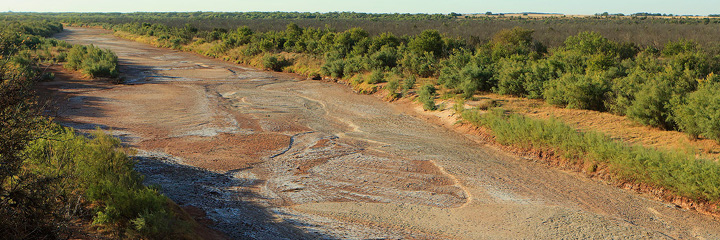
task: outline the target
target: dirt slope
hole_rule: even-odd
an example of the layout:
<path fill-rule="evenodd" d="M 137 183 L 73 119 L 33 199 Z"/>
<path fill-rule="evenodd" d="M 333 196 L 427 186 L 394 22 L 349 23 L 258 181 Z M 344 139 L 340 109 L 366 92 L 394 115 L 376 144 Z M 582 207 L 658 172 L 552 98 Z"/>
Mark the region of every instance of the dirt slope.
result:
<path fill-rule="evenodd" d="M 114 37 L 105 30 L 68 28 L 58 38 L 74 43 L 89 44 L 111 49 L 119 55 L 121 68 L 128 84 L 116 85 L 78 79 L 46 83 L 44 87 L 54 90 L 59 101 L 57 115 L 59 120 L 70 126 L 85 130 L 97 128 L 110 129 L 128 144 L 138 149 L 138 170 L 147 175 L 147 183 L 161 185 L 165 193 L 179 204 L 203 209 L 217 228 L 233 238 L 274 239 L 283 238 L 443 238 L 466 239 L 529 238 L 685 238 L 720 239 L 720 221 L 578 176 L 510 156 L 491 147 L 479 144 L 474 139 L 408 114 L 407 105 L 385 103 L 373 96 L 355 95 L 343 85 L 298 79 L 293 75 L 269 73 L 187 53 L 158 48 Z"/>

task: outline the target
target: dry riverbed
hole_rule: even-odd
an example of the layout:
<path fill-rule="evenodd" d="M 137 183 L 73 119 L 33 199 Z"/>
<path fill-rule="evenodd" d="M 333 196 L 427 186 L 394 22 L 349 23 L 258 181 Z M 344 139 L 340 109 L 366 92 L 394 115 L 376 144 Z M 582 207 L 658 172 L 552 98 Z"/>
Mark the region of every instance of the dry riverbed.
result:
<path fill-rule="evenodd" d="M 114 37 L 110 32 L 98 29 L 68 28 L 56 37 L 73 43 L 94 45 L 116 51 L 126 84 L 118 85 L 72 78 L 43 84 L 59 99 L 54 115 L 64 124 L 85 131 L 100 128 L 109 130 L 137 151 L 138 171 L 146 175 L 147 184 L 159 184 L 165 194 L 185 208 L 202 210 L 214 227 L 232 238 L 274 239 L 321 238 L 327 239 L 362 238 L 441 238 L 464 239 L 531 238 L 685 238 L 720 239 L 720 221 L 573 174 L 548 168 L 540 164 L 517 158 L 476 141 L 473 136 L 459 133 L 410 114 L 409 105 L 383 102 L 375 96 L 356 95 L 344 85 L 299 79 L 294 75 L 265 72 L 187 53 L 164 49 Z"/>

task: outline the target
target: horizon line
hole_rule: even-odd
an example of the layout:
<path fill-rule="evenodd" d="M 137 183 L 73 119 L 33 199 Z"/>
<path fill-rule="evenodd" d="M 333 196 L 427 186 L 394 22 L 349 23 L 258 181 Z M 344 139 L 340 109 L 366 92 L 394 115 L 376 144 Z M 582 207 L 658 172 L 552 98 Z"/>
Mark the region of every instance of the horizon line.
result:
<path fill-rule="evenodd" d="M 685 14 L 679 15 L 671 13 L 649 12 L 621 13 L 611 13 L 605 12 L 590 14 L 583 14 L 539 12 L 526 11 L 524 12 L 496 12 L 488 11 L 484 13 L 480 12 L 468 13 L 451 12 L 447 13 L 437 13 L 419 12 L 415 13 L 405 12 L 367 12 L 345 11 L 332 11 L 322 12 L 318 11 L 314 12 L 304 11 L 135 11 L 131 12 L 129 11 L 125 12 L 101 11 L 64 11 L 52 12 L 30 11 L 15 11 L 9 10 L 0 13 L 82 13 L 118 13 L 122 14 L 143 13 L 194 13 L 198 12 L 207 13 L 311 13 L 316 14 L 339 13 L 379 14 L 385 14 L 389 15 L 396 14 L 402 14 L 419 15 L 423 14 L 430 15 L 449 15 L 453 14 L 468 15 L 489 15 L 486 13 L 491 13 L 491 15 L 510 14 L 526 14 L 549 15 L 555 15 L 592 16 L 608 13 L 608 15 L 616 15 L 621 14 L 628 16 L 639 14 L 659 14 L 662 16 L 700 16 L 713 17 L 713 15 L 720 15 L 720 14 L 709 14 L 705 15 L 701 14 Z"/>

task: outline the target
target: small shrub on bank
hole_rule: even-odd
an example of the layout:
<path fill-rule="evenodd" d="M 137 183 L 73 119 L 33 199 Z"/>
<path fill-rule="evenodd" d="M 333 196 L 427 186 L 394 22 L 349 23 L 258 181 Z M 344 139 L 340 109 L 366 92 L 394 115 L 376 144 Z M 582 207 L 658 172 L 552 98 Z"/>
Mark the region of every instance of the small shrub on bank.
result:
<path fill-rule="evenodd" d="M 367 83 L 370 84 L 375 84 L 380 83 L 385 81 L 386 74 L 384 72 L 377 70 L 376 70 L 372 72 L 369 78 L 367 78 Z"/>
<path fill-rule="evenodd" d="M 272 70 L 277 72 L 282 71 L 283 68 L 292 65 L 292 61 L 281 56 L 271 55 L 265 55 L 262 60 L 262 64 L 264 68 Z"/>
<path fill-rule="evenodd" d="M 409 75 L 403 82 L 403 95 L 406 95 L 409 90 L 414 88 L 414 86 L 416 82 L 416 77 L 413 75 Z"/>
<path fill-rule="evenodd" d="M 418 101 L 422 103 L 425 110 L 428 110 L 433 111 L 437 109 L 434 99 L 437 95 L 435 86 L 432 84 L 424 84 L 420 89 L 418 93 Z"/>
<path fill-rule="evenodd" d="M 399 97 L 397 91 L 399 87 L 399 80 L 397 79 L 392 79 L 385 85 L 385 89 L 388 91 L 390 100 L 391 99 L 394 99 L 398 97 Z"/>

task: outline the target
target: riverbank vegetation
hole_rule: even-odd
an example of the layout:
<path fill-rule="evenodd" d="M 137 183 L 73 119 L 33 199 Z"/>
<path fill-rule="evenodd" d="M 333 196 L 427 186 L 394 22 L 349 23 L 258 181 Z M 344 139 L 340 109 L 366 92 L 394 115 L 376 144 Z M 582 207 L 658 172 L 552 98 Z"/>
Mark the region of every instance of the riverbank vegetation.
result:
<path fill-rule="evenodd" d="M 344 81 L 360 93 L 373 93 L 383 88 L 390 93 L 387 99 L 410 98 L 417 100 L 429 111 L 437 109 L 435 98 L 473 100 L 478 93 L 492 93 L 534 99 L 559 107 L 612 113 L 656 129 L 685 131 L 690 138 L 706 138 L 720 141 L 719 101 L 715 94 L 720 88 L 720 42 L 713 38 L 719 30 L 720 21 L 715 18 L 652 18 L 648 16 L 526 19 L 522 18 L 460 18 L 454 15 L 397 15 L 270 13 L 137 13 L 133 14 L 26 14 L 19 17 L 53 19 L 77 26 L 99 26 L 114 30 L 117 36 L 168 48 L 194 52 L 208 56 L 267 69 L 301 74 L 313 79 Z M 535 120 L 517 115 L 507 115 L 494 112 L 482 115 L 469 110 L 462 118 L 476 125 L 489 128 L 500 143 L 556 151 L 571 161 L 582 161 L 593 172 L 600 166 L 621 179 L 669 190 L 678 196 L 699 201 L 716 202 L 720 199 L 717 162 L 700 159 L 691 153 L 669 152 L 628 145 L 593 132 L 580 132 L 555 120 Z"/>
<path fill-rule="evenodd" d="M 64 42 L 46 38 L 64 29 L 60 23 L 47 21 L 0 21 L 0 217 L 0 234 L 7 239 L 41 239 L 72 238 L 81 236 L 79 222 L 90 222 L 110 236 L 124 238 L 165 238 L 171 236 L 186 238 L 192 235 L 192 225 L 182 213 L 171 210 L 173 203 L 154 188 L 142 185 L 142 177 L 133 168 L 133 160 L 129 158 L 118 140 L 98 130 L 91 136 L 78 135 L 72 128 L 61 127 L 43 115 L 32 87 L 37 81 L 52 80 L 52 74 L 43 72 L 46 64 L 69 61 L 65 64 L 77 64 L 83 71 L 89 66 L 93 69 L 115 69 L 116 59 L 97 58 L 93 56 L 115 56 L 111 52 L 83 46 L 72 46 Z M 90 76 L 101 76 L 91 71 Z"/>
<path fill-rule="evenodd" d="M 617 182 L 630 182 L 650 185 L 656 188 L 669 190 L 674 195 L 693 200 L 699 200 L 703 202 L 717 202 L 720 198 L 720 165 L 709 159 L 697 158 L 693 152 L 666 151 L 639 146 L 635 146 L 612 139 L 603 134 L 594 131 L 580 132 L 557 119 L 539 120 L 508 112 L 500 108 L 494 108 L 486 113 L 474 109 L 461 111 L 462 119 L 477 126 L 489 129 L 497 142 L 504 145 L 512 145 L 527 151 L 537 151 L 543 155 L 558 158 L 565 165 L 576 166 L 589 175 L 602 170 Z M 716 209 L 700 209 L 707 211 L 716 211 Z"/>
<path fill-rule="evenodd" d="M 715 41 L 700 42 L 686 39 L 676 40 L 668 36 L 663 46 L 626 41 L 622 42 L 614 41 L 595 31 L 584 31 L 567 37 L 562 43 L 552 47 L 536 38 L 537 30 L 519 27 L 497 31 L 487 41 L 475 43 L 466 38 L 449 36 L 437 30 L 424 30 L 416 35 L 397 35 L 391 32 L 374 34 L 357 27 L 342 31 L 326 28 L 302 27 L 292 22 L 280 31 L 259 31 L 246 26 L 200 30 L 189 20 L 180 25 L 177 18 L 164 18 L 158 14 L 135 15 L 121 15 L 123 19 L 156 19 L 156 22 L 115 23 L 120 20 L 102 22 L 91 15 L 66 20 L 78 24 L 85 18 L 84 24 L 101 24 L 116 31 L 118 35 L 150 43 L 159 46 L 197 52 L 209 56 L 279 71 L 287 71 L 306 75 L 311 78 L 326 77 L 349 80 L 360 92 L 373 93 L 377 88 L 373 85 L 382 83 L 389 79 L 406 79 L 411 76 L 426 79 L 439 87 L 468 99 L 478 92 L 491 92 L 522 97 L 543 99 L 548 103 L 562 107 L 610 112 L 619 115 L 625 115 L 639 123 L 663 129 L 687 131 L 692 137 L 718 138 L 707 119 L 713 118 L 711 109 L 693 103 L 701 94 L 714 91 L 720 78 L 713 74 L 720 69 L 720 49 Z M 647 21 L 644 26 L 655 24 L 667 24 L 706 25 L 695 19 L 643 19 L 632 18 L 615 20 L 601 19 L 553 19 L 571 24 L 581 23 L 613 24 L 617 21 Z M 286 19 L 268 13 L 269 19 Z M 175 21 L 170 25 L 163 24 L 160 19 Z M 385 15 L 384 20 L 404 21 Z M 250 18 L 246 15 L 232 16 L 238 19 Z M 471 20 L 455 21 L 456 25 Z M 718 25 L 714 20 L 707 25 Z M 201 15 L 199 19 L 211 18 Z M 513 22 L 518 20 L 496 20 Z"/>

